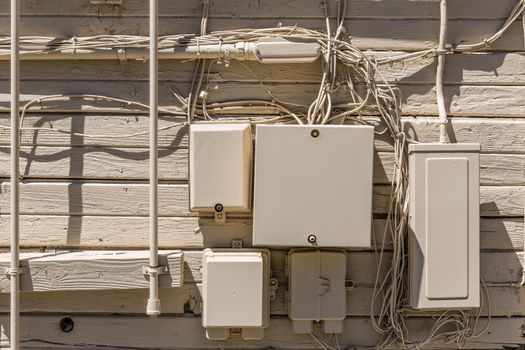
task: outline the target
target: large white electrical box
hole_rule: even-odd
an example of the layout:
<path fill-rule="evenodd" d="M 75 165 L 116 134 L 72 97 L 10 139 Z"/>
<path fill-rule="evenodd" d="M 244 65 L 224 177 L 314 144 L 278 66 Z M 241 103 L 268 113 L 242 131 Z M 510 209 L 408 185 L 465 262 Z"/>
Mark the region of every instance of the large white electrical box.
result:
<path fill-rule="evenodd" d="M 369 247 L 371 243 L 372 187 L 373 181 L 373 148 L 374 130 L 373 126 L 295 125 L 259 125 L 256 130 L 256 137 L 253 244 L 265 246 L 323 247 Z"/>
<path fill-rule="evenodd" d="M 409 148 L 410 218 L 409 254 L 410 290 L 410 303 L 412 307 L 423 309 L 461 308 L 480 307 L 480 284 L 479 175 L 479 144 L 411 144 Z"/>
<path fill-rule="evenodd" d="M 228 339 L 231 328 L 240 328 L 242 339 L 261 339 L 264 334 L 264 329 L 269 325 L 269 280 L 270 276 L 269 255 L 268 250 L 250 250 L 228 249 L 216 250 L 206 249 L 203 254 L 203 264 L 202 289 L 203 307 L 202 320 L 208 339 L 219 340 Z"/>
<path fill-rule="evenodd" d="M 246 123 L 236 124 L 224 124 L 215 123 L 211 124 L 191 124 L 190 129 L 190 145 L 189 149 L 190 177 L 190 210 L 206 212 L 246 211 L 250 210 L 251 192 L 252 144 L 251 125 Z"/>
<path fill-rule="evenodd" d="M 312 333 L 312 321 L 323 321 L 325 333 L 342 333 L 344 320 L 346 316 L 346 288 L 345 284 L 346 272 L 346 254 L 344 250 L 305 250 L 299 249 L 290 251 L 288 258 L 289 268 L 289 316 L 293 321 L 294 331 L 300 333 Z"/>

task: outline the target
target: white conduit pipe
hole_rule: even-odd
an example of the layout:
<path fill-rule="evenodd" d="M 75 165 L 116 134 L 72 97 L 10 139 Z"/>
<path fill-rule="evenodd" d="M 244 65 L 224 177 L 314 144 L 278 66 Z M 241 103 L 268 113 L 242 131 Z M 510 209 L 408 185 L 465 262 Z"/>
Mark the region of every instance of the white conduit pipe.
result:
<path fill-rule="evenodd" d="M 521 275 L 521 286 L 524 287 L 525 285 L 525 230 L 523 230 L 523 267 Z M 523 27 L 523 45 L 525 48 L 525 9 L 523 9 L 522 17 L 523 17 L 522 23 L 521 23 Z"/>
<path fill-rule="evenodd" d="M 447 33 L 447 5 L 446 0 L 440 0 L 440 22 L 439 43 L 437 52 L 438 58 L 436 77 L 436 93 L 440 124 L 440 128 L 439 143 L 446 143 L 447 141 L 446 133 L 447 115 L 444 98 L 443 81 L 445 62 Z"/>
<path fill-rule="evenodd" d="M 20 311 L 19 288 L 20 277 L 19 258 L 19 102 L 20 87 L 19 80 L 19 15 L 19 0 L 11 0 L 11 53 L 10 58 L 11 62 L 10 79 L 11 100 L 10 104 L 11 110 L 11 141 L 10 139 L 11 147 L 11 176 L 11 196 L 10 200 L 11 226 L 11 238 L 10 247 L 11 251 L 10 268 L 8 272 L 10 280 L 10 344 L 11 350 L 19 350 L 20 318 Z"/>
<path fill-rule="evenodd" d="M 158 284 L 159 277 L 158 250 L 158 142 L 158 47 L 158 0 L 149 0 L 149 33 L 150 37 L 149 70 L 149 105 L 150 103 L 149 116 L 150 126 L 149 130 L 150 134 L 149 191 L 149 205 L 150 253 L 148 274 L 149 276 L 150 290 L 146 313 L 154 317 L 160 315 L 159 285 Z"/>
<path fill-rule="evenodd" d="M 251 42 L 244 41 L 228 44 L 216 44 L 192 45 L 158 49 L 158 59 L 229 59 L 243 61 L 256 61 L 262 63 L 313 63 L 319 58 L 321 49 L 319 43 L 312 41 L 308 42 L 292 41 L 282 38 L 262 38 L 257 41 Z M 143 48 L 91 49 L 64 49 L 55 51 L 41 52 L 21 51 L 20 60 L 73 60 L 77 59 L 102 60 L 112 59 L 125 60 L 139 60 L 146 61 L 149 57 L 148 50 Z M 0 60 L 7 60 L 9 56 L 9 50 L 0 48 Z"/>

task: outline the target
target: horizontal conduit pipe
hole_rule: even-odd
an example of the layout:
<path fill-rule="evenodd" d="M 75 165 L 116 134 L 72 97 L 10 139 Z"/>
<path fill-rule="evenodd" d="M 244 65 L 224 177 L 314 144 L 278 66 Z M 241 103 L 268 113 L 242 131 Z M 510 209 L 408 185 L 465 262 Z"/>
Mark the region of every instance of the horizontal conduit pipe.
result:
<path fill-rule="evenodd" d="M 158 50 L 158 59 L 216 59 L 248 61 L 257 61 L 263 63 L 308 63 L 315 62 L 320 56 L 320 45 L 316 42 L 296 42 L 281 38 L 268 38 L 252 42 L 240 42 L 232 44 L 214 44 L 182 46 L 173 48 L 163 48 Z M 125 48 L 103 49 L 71 49 L 53 50 L 45 52 L 21 51 L 20 59 L 25 60 L 73 60 L 77 59 L 104 60 L 148 60 L 150 55 L 147 48 Z M 8 49 L 0 49 L 0 60 L 8 60 L 10 54 Z"/>

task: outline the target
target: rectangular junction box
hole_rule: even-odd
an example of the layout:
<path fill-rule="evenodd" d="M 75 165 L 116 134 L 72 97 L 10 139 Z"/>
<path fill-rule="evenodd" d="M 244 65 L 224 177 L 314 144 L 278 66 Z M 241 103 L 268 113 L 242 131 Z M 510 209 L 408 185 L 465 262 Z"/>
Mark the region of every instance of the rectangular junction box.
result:
<path fill-rule="evenodd" d="M 411 144 L 409 148 L 410 216 L 409 256 L 410 288 L 410 303 L 412 307 L 422 309 L 465 308 L 479 307 L 480 300 L 479 183 L 479 144 Z"/>
<path fill-rule="evenodd" d="M 223 249 L 205 249 L 203 255 L 203 279 L 202 289 L 203 307 L 202 320 L 208 339 L 219 340 L 228 339 L 231 328 L 240 328 L 242 339 L 263 339 L 264 329 L 269 325 L 269 283 L 270 275 L 269 252 L 265 250 Z"/>
<path fill-rule="evenodd" d="M 373 181 L 373 150 L 374 128 L 369 126 L 299 125 L 258 125 L 256 131 L 256 136 L 253 244 L 265 246 L 323 247 L 369 247 L 371 243 L 372 187 Z"/>
<path fill-rule="evenodd" d="M 236 124 L 231 123 L 227 124 L 212 123 L 214 124 L 191 124 L 190 129 L 190 145 L 189 149 L 190 177 L 190 210 L 202 212 L 223 212 L 234 211 L 238 212 L 249 211 L 251 199 L 252 137 L 250 124 L 246 123 Z"/>
<path fill-rule="evenodd" d="M 342 333 L 344 320 L 346 316 L 346 254 L 344 250 L 324 250 L 298 249 L 290 251 L 288 256 L 289 272 L 289 316 L 292 320 L 294 331 L 298 333 L 312 333 L 312 321 L 323 321 L 325 333 Z"/>

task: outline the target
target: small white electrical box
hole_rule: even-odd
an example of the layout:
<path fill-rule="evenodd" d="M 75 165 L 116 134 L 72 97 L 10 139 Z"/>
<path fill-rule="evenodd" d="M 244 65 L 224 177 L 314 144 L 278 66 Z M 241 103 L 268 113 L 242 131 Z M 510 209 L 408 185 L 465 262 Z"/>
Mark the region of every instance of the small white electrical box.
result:
<path fill-rule="evenodd" d="M 252 144 L 251 125 L 246 123 L 236 124 L 231 123 L 227 124 L 212 123 L 208 124 L 191 124 L 190 129 L 190 145 L 189 149 L 190 159 L 190 211 L 211 212 L 248 211 L 250 206 L 252 155 Z"/>
<path fill-rule="evenodd" d="M 372 187 L 373 183 L 373 148 L 374 130 L 373 126 L 295 125 L 259 125 L 256 130 L 256 139 L 253 244 L 264 246 L 327 247 L 369 247 L 371 242 Z"/>
<path fill-rule="evenodd" d="M 227 340 L 231 328 L 242 328 L 241 337 L 248 340 L 263 338 L 264 330 L 269 324 L 269 280 L 270 276 L 269 255 L 268 250 L 205 249 L 203 259 L 203 282 L 202 287 L 203 309 L 202 320 L 208 339 L 219 340 Z"/>
<path fill-rule="evenodd" d="M 479 176 L 479 144 L 411 144 L 409 148 L 410 224 L 409 244 L 410 302 L 412 307 L 420 309 L 466 308 L 480 307 L 480 281 Z"/>
<path fill-rule="evenodd" d="M 344 250 L 314 250 L 299 249 L 290 251 L 288 258 L 289 268 L 289 316 L 293 321 L 294 331 L 298 333 L 312 333 L 312 321 L 323 321 L 325 333 L 342 333 L 344 320 L 346 316 L 346 288 L 345 284 L 346 272 L 346 254 Z"/>

